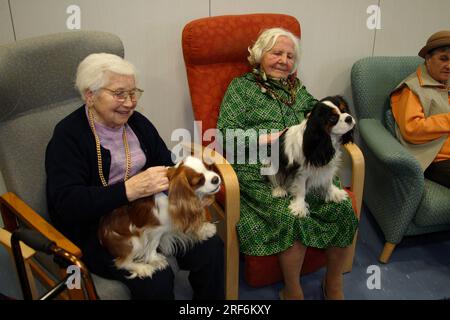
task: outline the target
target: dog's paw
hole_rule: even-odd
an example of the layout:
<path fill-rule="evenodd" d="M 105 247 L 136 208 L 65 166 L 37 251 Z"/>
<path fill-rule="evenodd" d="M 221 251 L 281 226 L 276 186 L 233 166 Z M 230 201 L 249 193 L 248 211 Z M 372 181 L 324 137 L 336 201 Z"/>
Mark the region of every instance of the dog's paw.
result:
<path fill-rule="evenodd" d="M 124 268 L 131 274 L 127 278 L 129 279 L 150 277 L 151 278 L 156 271 L 165 269 L 169 265 L 166 257 L 160 254 L 156 254 L 151 256 L 147 263 L 141 262 L 134 262 L 126 267 Z"/>
<path fill-rule="evenodd" d="M 156 270 L 153 266 L 145 263 L 134 263 L 132 267 L 127 268 L 127 270 L 130 274 L 131 275 L 127 276 L 128 279 L 141 278 L 152 277 L 153 274 Z"/>
<path fill-rule="evenodd" d="M 169 265 L 167 260 L 165 256 L 161 254 L 157 253 L 154 255 L 153 255 L 149 263 L 149 264 L 155 268 L 155 272 L 157 270 L 162 270 L 164 269 Z"/>
<path fill-rule="evenodd" d="M 279 186 L 272 189 L 272 196 L 275 198 L 281 198 L 286 197 L 288 193 L 287 192 L 285 189 Z"/>
<path fill-rule="evenodd" d="M 329 190 L 326 196 L 325 201 L 328 202 L 335 202 L 337 203 L 342 201 L 348 198 L 348 193 L 344 190 L 340 189 L 333 185 Z"/>
<path fill-rule="evenodd" d="M 308 205 L 303 199 L 301 200 L 295 200 L 290 203 L 289 208 L 294 216 L 297 216 L 301 218 L 308 216 L 309 212 Z"/>
<path fill-rule="evenodd" d="M 210 238 L 216 234 L 217 229 L 215 224 L 208 222 L 204 222 L 206 223 L 203 223 L 197 233 L 197 236 L 200 241 L 202 241 Z"/>

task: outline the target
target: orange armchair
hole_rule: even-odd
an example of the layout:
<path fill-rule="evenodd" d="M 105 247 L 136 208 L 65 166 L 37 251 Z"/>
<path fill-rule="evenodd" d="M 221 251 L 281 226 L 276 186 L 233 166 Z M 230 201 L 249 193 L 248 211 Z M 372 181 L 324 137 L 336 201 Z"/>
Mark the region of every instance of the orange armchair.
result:
<path fill-rule="evenodd" d="M 227 88 L 232 79 L 251 70 L 247 60 L 248 52 L 247 48 L 255 41 L 262 30 L 273 27 L 283 27 L 300 37 L 300 25 L 297 19 L 291 16 L 280 14 L 248 14 L 246 15 L 232 15 L 211 17 L 194 20 L 185 26 L 182 35 L 182 44 L 183 52 L 195 121 L 201 121 L 201 134 L 211 128 L 216 128 L 221 102 Z M 262 286 L 271 284 L 282 280 L 281 272 L 276 255 L 268 256 L 250 256 L 244 255 L 244 276 L 247 283 L 252 286 Z M 308 248 L 303 266 L 302 273 L 308 273 L 314 271 L 325 265 L 325 254 L 320 249 Z M 360 163 L 356 171 L 363 174 L 364 166 L 361 153 L 357 147 L 353 146 L 360 157 L 359 160 L 354 161 L 354 165 Z M 362 180 L 356 183 L 360 189 L 354 207 L 361 208 Z M 353 255 L 347 265 L 347 271 L 351 270 Z M 212 142 L 201 140 L 205 147 Z M 234 225 L 232 232 L 236 233 Z M 353 174 L 353 180 L 357 179 Z"/>

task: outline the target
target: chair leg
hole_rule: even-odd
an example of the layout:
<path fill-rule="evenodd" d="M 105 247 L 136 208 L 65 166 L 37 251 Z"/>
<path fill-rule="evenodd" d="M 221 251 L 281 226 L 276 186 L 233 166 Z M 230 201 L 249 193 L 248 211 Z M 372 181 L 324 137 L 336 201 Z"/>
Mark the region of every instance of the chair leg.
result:
<path fill-rule="evenodd" d="M 383 263 L 387 263 L 389 260 L 395 248 L 396 244 L 390 243 L 391 242 L 386 242 L 382 252 L 379 258 L 379 261 Z"/>

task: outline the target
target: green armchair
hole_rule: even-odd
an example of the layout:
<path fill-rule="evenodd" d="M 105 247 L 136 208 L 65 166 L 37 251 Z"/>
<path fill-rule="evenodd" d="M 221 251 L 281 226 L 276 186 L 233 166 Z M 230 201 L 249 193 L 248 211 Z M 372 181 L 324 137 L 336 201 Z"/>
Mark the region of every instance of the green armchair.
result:
<path fill-rule="evenodd" d="M 361 59 L 353 65 L 351 73 L 351 84 L 355 110 L 358 121 L 361 143 L 366 163 L 366 172 L 363 201 L 372 214 L 383 233 L 386 241 L 379 259 L 382 263 L 387 263 L 396 245 L 400 243 L 404 236 L 423 234 L 450 229 L 450 189 L 424 178 L 419 162 L 405 149 L 395 137 L 394 130 L 395 123 L 390 108 L 389 94 L 406 76 L 415 71 L 419 64 L 423 63 L 423 59 L 416 57 L 371 57 Z"/>

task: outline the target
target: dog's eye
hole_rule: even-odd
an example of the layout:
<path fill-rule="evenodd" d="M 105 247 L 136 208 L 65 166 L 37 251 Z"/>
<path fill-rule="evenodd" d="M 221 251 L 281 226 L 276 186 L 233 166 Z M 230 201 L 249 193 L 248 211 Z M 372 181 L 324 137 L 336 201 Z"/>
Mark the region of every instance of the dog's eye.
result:
<path fill-rule="evenodd" d="M 335 114 L 334 114 L 330 116 L 329 121 L 332 124 L 336 124 L 338 122 L 339 118 L 339 116 Z"/>
<path fill-rule="evenodd" d="M 203 174 L 199 174 L 192 177 L 191 176 L 190 182 L 189 180 L 191 186 L 195 187 L 200 185 L 200 186 L 204 184 L 205 180 L 205 178 Z"/>

